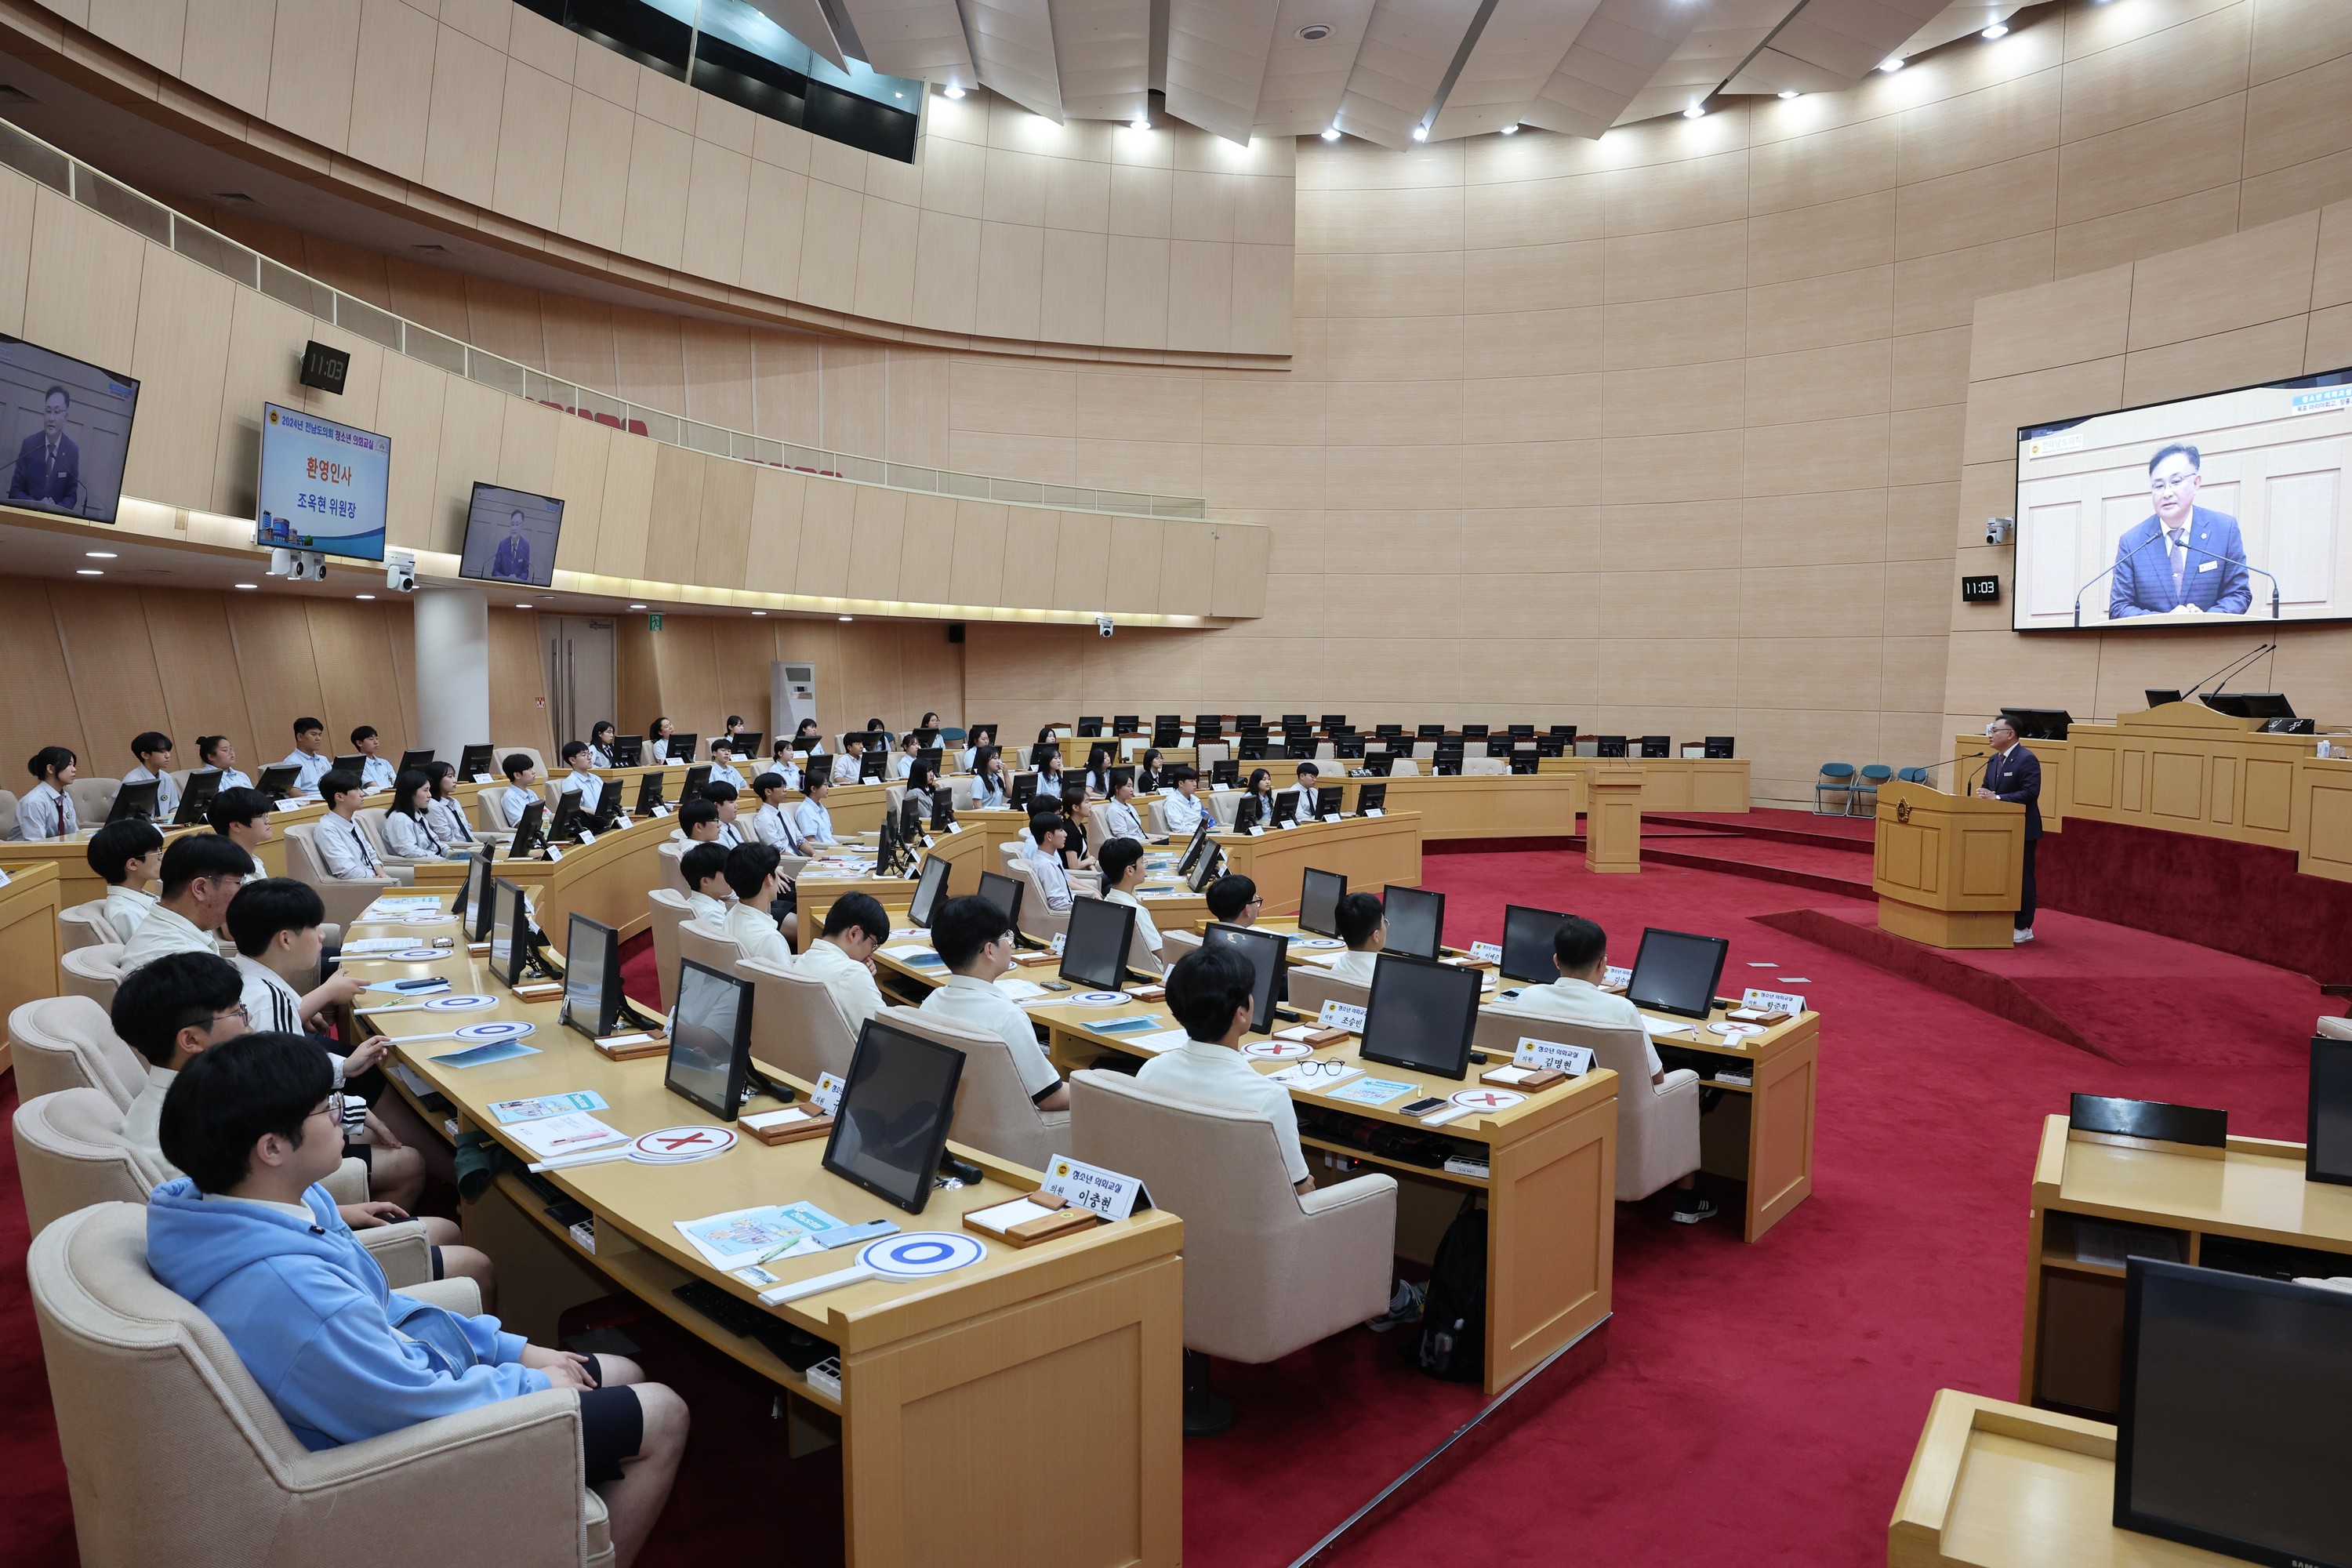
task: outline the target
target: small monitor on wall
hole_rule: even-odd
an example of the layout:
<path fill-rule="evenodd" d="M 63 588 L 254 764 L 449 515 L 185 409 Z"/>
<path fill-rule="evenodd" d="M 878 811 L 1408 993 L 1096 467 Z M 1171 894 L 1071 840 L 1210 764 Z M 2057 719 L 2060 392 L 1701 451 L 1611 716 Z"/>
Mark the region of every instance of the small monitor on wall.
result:
<path fill-rule="evenodd" d="M 256 544 L 264 548 L 281 548 L 381 562 L 384 553 L 391 438 L 276 404 L 264 404 L 260 447 Z"/>
<path fill-rule="evenodd" d="M 461 578 L 545 587 L 551 584 L 565 502 L 562 500 L 478 482 L 473 485 L 459 570 Z"/>
<path fill-rule="evenodd" d="M 5 495 L 7 504 L 111 523 L 116 520 L 130 436 L 140 391 L 139 381 L 5 334 L 0 334 L 0 410 L 12 465 Z"/>

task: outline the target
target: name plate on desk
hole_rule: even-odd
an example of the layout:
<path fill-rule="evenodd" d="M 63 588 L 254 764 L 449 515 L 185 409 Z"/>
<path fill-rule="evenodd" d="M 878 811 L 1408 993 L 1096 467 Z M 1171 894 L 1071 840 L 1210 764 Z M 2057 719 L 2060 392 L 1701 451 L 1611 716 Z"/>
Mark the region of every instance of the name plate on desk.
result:
<path fill-rule="evenodd" d="M 1475 960 L 1496 963 L 1499 963 L 1503 954 L 1499 944 L 1474 941 L 1470 952 L 1470 957 Z"/>
<path fill-rule="evenodd" d="M 1338 824 L 1343 820 L 1342 813 L 1336 812 L 1329 812 L 1322 814 L 1320 820 L 1326 823 Z"/>
<path fill-rule="evenodd" d="M 595 843 L 595 837 L 593 832 L 585 828 L 582 828 L 577 831 L 577 845 L 583 847 Z"/>
<path fill-rule="evenodd" d="M 1129 1218 L 1144 1188 L 1139 1179 L 1081 1163 L 1065 1154 L 1049 1159 L 1041 1189 L 1074 1206 L 1115 1221 Z"/>
<path fill-rule="evenodd" d="M 1384 809 L 1380 807 L 1371 807 L 1362 811 L 1361 816 L 1368 818 L 1377 818 L 1384 816 Z"/>
<path fill-rule="evenodd" d="M 1592 1048 L 1547 1041 L 1523 1037 L 1517 1041 L 1512 1066 L 1559 1072 L 1570 1077 L 1580 1077 L 1590 1070 L 1595 1059 Z"/>
<path fill-rule="evenodd" d="M 1800 994 L 1783 993 L 1750 987 L 1742 993 L 1742 1006 L 1761 1013 L 1779 1013 L 1794 1016 L 1805 1011 L 1805 997 Z"/>
<path fill-rule="evenodd" d="M 1244 830 L 1247 837 L 1256 837 L 1263 836 L 1264 829 L 1261 826 L 1254 825 Z"/>
<path fill-rule="evenodd" d="M 282 813 L 299 810 L 312 803 L 310 797 L 295 796 L 275 801 L 272 805 L 273 812 Z"/>
<path fill-rule="evenodd" d="M 1632 975 L 1632 969 L 1612 965 L 1605 966 L 1601 989 L 1614 988 L 1621 991 L 1629 984 Z"/>
<path fill-rule="evenodd" d="M 651 816 L 655 817 L 666 817 L 671 815 L 671 809 L 667 804 L 657 803 L 649 808 Z"/>
<path fill-rule="evenodd" d="M 472 776 L 472 782 L 478 784 L 488 784 L 493 782 L 493 775 L 487 773 L 478 773 Z"/>
<path fill-rule="evenodd" d="M 841 1096 L 846 1081 L 838 1075 L 829 1072 L 822 1072 L 809 1097 L 810 1103 L 829 1118 L 837 1112 Z"/>
<path fill-rule="evenodd" d="M 1328 998 L 1322 1005 L 1318 1021 L 1321 1027 L 1344 1029 L 1352 1034 L 1362 1034 L 1366 1016 L 1366 1006 Z"/>

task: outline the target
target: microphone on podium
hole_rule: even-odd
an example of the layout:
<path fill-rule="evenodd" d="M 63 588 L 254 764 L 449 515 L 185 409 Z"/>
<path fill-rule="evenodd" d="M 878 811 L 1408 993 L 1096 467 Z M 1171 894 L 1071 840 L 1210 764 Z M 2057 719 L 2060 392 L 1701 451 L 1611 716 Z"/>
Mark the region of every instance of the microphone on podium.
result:
<path fill-rule="evenodd" d="M 1990 760 L 1990 752 L 1966 754 L 1928 765 L 1925 771 L 1931 773 L 1939 768 L 1958 763 L 1980 763 Z M 1966 786 L 1964 783 L 1959 788 L 1952 792 L 1956 794 L 1964 792 Z"/>

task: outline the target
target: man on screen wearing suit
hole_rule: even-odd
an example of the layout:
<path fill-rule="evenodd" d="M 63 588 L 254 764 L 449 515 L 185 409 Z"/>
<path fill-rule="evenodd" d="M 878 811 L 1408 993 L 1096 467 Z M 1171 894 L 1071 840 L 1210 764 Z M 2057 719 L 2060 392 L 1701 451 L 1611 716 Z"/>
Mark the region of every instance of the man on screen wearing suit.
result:
<path fill-rule="evenodd" d="M 1975 796 L 2024 805 L 2026 815 L 2026 831 L 2022 862 L 2021 897 L 2013 931 L 2013 942 L 2021 943 L 2032 941 L 2037 899 L 2035 863 L 2038 841 L 2043 833 L 2038 804 L 2042 775 L 2038 759 L 2020 743 L 2014 724 L 2003 716 L 1988 724 L 1985 735 L 1993 749 Z"/>
<path fill-rule="evenodd" d="M 80 511 L 84 498 L 79 469 L 79 447 L 63 430 L 71 395 L 62 386 L 51 385 L 45 394 L 42 428 L 23 441 L 7 492 L 10 500 L 25 500 L 65 510 Z"/>
<path fill-rule="evenodd" d="M 499 544 L 491 569 L 491 577 L 525 582 L 531 581 L 530 542 L 524 534 L 524 512 L 518 509 L 510 514 L 509 532 Z"/>
<path fill-rule="evenodd" d="M 2181 610 L 2242 616 L 2251 604 L 2251 589 L 2238 520 L 2195 505 L 2201 481 L 2201 457 L 2196 446 L 2175 442 L 2158 448 L 2149 463 L 2149 486 L 2156 512 L 2126 531 L 2119 541 L 2110 593 L 2109 618 L 2117 619 Z"/>

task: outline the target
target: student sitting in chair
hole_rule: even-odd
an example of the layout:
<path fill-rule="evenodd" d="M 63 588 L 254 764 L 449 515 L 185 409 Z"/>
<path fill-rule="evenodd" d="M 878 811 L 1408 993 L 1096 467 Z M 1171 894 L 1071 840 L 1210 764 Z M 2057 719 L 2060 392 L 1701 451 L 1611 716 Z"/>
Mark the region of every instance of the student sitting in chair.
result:
<path fill-rule="evenodd" d="M 119 963 L 125 977 L 145 963 L 173 952 L 188 952 L 218 955 L 215 933 L 223 922 L 229 904 L 257 867 L 253 857 L 236 843 L 217 834 L 185 834 L 170 841 L 161 862 L 159 900 L 127 944 Z"/>
<path fill-rule="evenodd" d="M 723 930 L 727 926 L 731 893 L 725 874 L 730 850 L 713 842 L 695 843 L 680 857 L 679 871 L 689 890 L 687 896 L 690 918 Z"/>
<path fill-rule="evenodd" d="M 1009 808 L 1011 778 L 1000 752 L 992 747 L 978 748 L 971 772 L 974 774 L 973 797 L 974 808 L 987 811 Z"/>
<path fill-rule="evenodd" d="M 592 769 L 591 749 L 585 742 L 574 741 L 566 743 L 560 753 L 568 770 L 559 787 L 559 794 L 575 792 L 579 794 L 578 809 L 582 815 L 593 819 L 601 805 L 604 783 Z"/>
<path fill-rule="evenodd" d="M 691 846 L 708 843 L 717 845 L 723 850 L 733 847 L 735 843 L 723 840 L 718 804 L 701 795 L 682 803 L 675 817 L 678 826 L 673 829 L 673 837 Z"/>
<path fill-rule="evenodd" d="M 446 853 L 433 828 L 430 814 L 432 784 L 425 771 L 412 769 L 399 773 L 393 785 L 393 798 L 386 809 L 382 830 L 387 853 L 408 859 L 429 860 L 442 858 Z"/>
<path fill-rule="evenodd" d="M 798 753 L 788 740 L 779 738 L 772 745 L 771 771 L 782 777 L 789 790 L 799 791 L 803 774 Z"/>
<path fill-rule="evenodd" d="M 958 756 L 958 766 L 967 773 L 978 773 L 982 771 L 979 765 L 982 753 L 995 747 L 996 739 L 994 731 L 986 727 L 979 727 L 969 732 L 966 746 Z"/>
<path fill-rule="evenodd" d="M 1136 771 L 1137 792 L 1143 795 L 1156 794 L 1167 786 L 1168 773 L 1162 752 L 1154 747 L 1146 751 Z"/>
<path fill-rule="evenodd" d="M 719 830 L 715 841 L 731 849 L 748 841 L 739 822 L 740 805 L 739 791 L 733 785 L 714 779 L 705 784 L 700 796 L 713 806 Z"/>
<path fill-rule="evenodd" d="M 858 1036 L 863 1025 L 885 1005 L 875 978 L 874 953 L 889 940 L 892 926 L 879 900 L 866 893 L 849 893 L 837 898 L 825 916 L 821 939 L 811 942 L 796 962 L 801 973 L 818 978 L 825 985 L 852 1037 Z"/>
<path fill-rule="evenodd" d="M 509 830 L 518 826 L 524 810 L 533 803 L 544 804 L 535 766 L 528 753 L 515 752 L 505 756 L 501 765 L 509 784 L 497 798 L 495 805 L 501 826 Z"/>
<path fill-rule="evenodd" d="M 1050 911 L 1067 911 L 1073 897 L 1062 855 L 1068 837 L 1068 822 L 1058 815 L 1048 813 L 1032 818 L 1029 829 L 1033 842 L 1022 850 L 1022 858 L 1031 869 L 1036 882 L 1038 893 Z"/>
<path fill-rule="evenodd" d="M 911 731 L 901 738 L 898 750 L 890 759 L 887 777 L 893 782 L 902 781 L 908 776 L 921 749 L 918 737 Z"/>
<path fill-rule="evenodd" d="M 935 914 L 929 926 L 932 944 L 951 973 L 924 1001 L 920 1010 L 999 1035 L 1004 1040 L 1024 1089 L 1040 1110 L 1057 1110 L 1068 1108 L 1068 1090 L 1037 1039 L 1034 1026 L 1025 1012 L 993 982 L 1011 969 L 1014 942 L 1012 923 L 1001 907 L 976 895 L 948 900 Z"/>
<path fill-rule="evenodd" d="M 590 751 L 590 763 L 593 767 L 608 768 L 616 766 L 617 744 L 617 728 L 611 721 L 600 721 L 593 726 L 588 743 Z"/>
<path fill-rule="evenodd" d="M 362 724 L 354 728 L 349 735 L 352 750 L 363 758 L 360 774 L 363 791 L 370 792 L 392 787 L 395 779 L 394 763 L 381 755 L 382 738 L 374 726 Z"/>
<path fill-rule="evenodd" d="M 1133 939 L 1129 954 L 1132 957 L 1138 948 L 1149 951 L 1150 964 L 1129 967 L 1160 967 L 1162 940 L 1150 915 L 1136 896 L 1144 880 L 1144 847 L 1139 838 L 1124 836 L 1110 838 L 1098 852 L 1097 862 L 1107 901 L 1135 910 Z"/>
<path fill-rule="evenodd" d="M 1571 915 L 1563 918 L 1555 937 L 1555 966 L 1561 977 L 1549 985 L 1528 985 L 1504 1003 L 1511 1009 L 1542 1015 L 1595 1027 L 1643 1031 L 1641 1014 L 1631 1000 L 1599 989 L 1607 967 L 1607 942 L 1604 929 L 1590 920 Z M 1694 1224 L 1714 1215 L 1717 1208 L 1710 1199 L 1696 1192 L 1696 1174 L 1685 1176 L 1677 1184 L 1673 1218 L 1678 1223 Z M 1644 1032 L 1646 1058 L 1653 1085 L 1664 1082 L 1664 1069 L 1655 1046 Z"/>
<path fill-rule="evenodd" d="M 1140 816 L 1132 804 L 1137 793 L 1136 780 L 1130 770 L 1116 769 L 1111 773 L 1111 793 L 1104 813 L 1104 825 L 1108 837 L 1125 837 L 1141 841 L 1146 837 Z"/>
<path fill-rule="evenodd" d="M 315 1452 L 551 1387 L 577 1389 L 584 1480 L 604 1500 L 616 1565 L 635 1560 L 667 1500 L 689 1424 L 683 1401 L 617 1355 L 583 1356 L 530 1345 L 489 1316 L 464 1317 L 394 1292 L 318 1184 L 339 1166 L 342 1142 L 331 1072 L 316 1047 L 286 1034 L 251 1034 L 202 1052 L 181 1074 L 164 1105 L 160 1134 L 166 1157 L 190 1173 L 155 1190 L 148 1211 L 148 1261 L 159 1282 L 191 1301 L 217 1325 L 300 1442 Z"/>
<path fill-rule="evenodd" d="M 832 787 L 830 783 L 811 781 L 804 787 L 804 798 L 794 810 L 793 825 L 805 849 L 819 849 L 833 847 L 835 843 L 830 813 L 824 803 Z"/>
<path fill-rule="evenodd" d="M 252 858 L 255 877 L 263 874 L 259 859 L 259 847 L 274 837 L 274 805 L 269 796 L 252 787 L 223 788 L 206 805 L 206 820 L 215 835 L 226 837 Z"/>
<path fill-rule="evenodd" d="M 303 716 L 295 721 L 293 726 L 294 750 L 277 765 L 294 767 L 299 771 L 291 790 L 295 795 L 316 795 L 320 779 L 332 765 L 332 758 L 324 751 L 324 721 L 310 716 Z"/>
<path fill-rule="evenodd" d="M 436 760 L 424 769 L 428 784 L 425 822 L 427 832 L 442 854 L 455 856 L 482 842 L 466 817 L 463 803 L 456 793 L 457 781 L 453 764 Z"/>
<path fill-rule="evenodd" d="M 803 741 L 813 742 L 805 747 L 805 754 L 814 756 L 827 753 L 816 721 L 812 719 L 802 719 L 796 727 L 793 737 L 794 750 L 802 750 L 801 744 Z"/>
<path fill-rule="evenodd" d="M 217 770 L 220 774 L 215 786 L 215 796 L 233 788 L 251 788 L 254 781 L 236 767 L 236 752 L 229 738 L 224 735 L 200 735 L 197 739 L 200 761 L 204 767 Z"/>
<path fill-rule="evenodd" d="M 753 789 L 761 803 L 753 818 L 753 832 L 757 841 L 773 847 L 780 854 L 799 857 L 804 855 L 804 845 L 785 799 L 791 792 L 782 773 L 765 771 L 753 780 Z"/>
<path fill-rule="evenodd" d="M 156 897 L 144 889 L 160 874 L 163 852 L 163 835 L 149 820 L 127 819 L 103 825 L 92 837 L 85 852 L 89 865 L 109 885 L 102 912 L 118 942 L 128 943 L 157 905 Z"/>
<path fill-rule="evenodd" d="M 728 935 L 735 941 L 744 957 L 787 969 L 793 964 L 793 953 L 784 930 L 771 910 L 773 902 L 793 885 L 780 870 L 781 857 L 774 847 L 762 842 L 741 845 L 727 852 L 723 876 L 739 900 L 726 910 L 722 922 Z"/>
<path fill-rule="evenodd" d="M 1302 823 L 1315 821 L 1318 816 L 1318 795 L 1319 782 L 1319 769 L 1313 762 L 1302 762 L 1297 765 L 1295 786 L 1282 794 L 1290 799 L 1291 820 Z"/>
<path fill-rule="evenodd" d="M 77 753 L 63 746 L 47 746 L 38 751 L 27 761 L 26 771 L 37 783 L 18 799 L 15 825 L 9 836 L 14 841 L 40 841 L 71 837 L 79 831 L 78 815 L 67 789 L 78 775 Z"/>
<path fill-rule="evenodd" d="M 1262 911 L 1263 900 L 1251 877 L 1230 873 L 1221 877 L 1207 889 L 1204 898 L 1213 921 L 1245 928 L 1255 926 Z M 1288 1002 L 1286 963 L 1276 970 L 1275 1000 L 1280 1005 Z"/>
<path fill-rule="evenodd" d="M 152 730 L 135 736 L 130 744 L 138 765 L 122 775 L 121 783 L 125 785 L 152 782 L 156 784 L 154 817 L 167 820 L 177 809 L 181 793 L 179 784 L 171 778 L 167 771 L 173 763 L 174 746 L 171 737 Z"/>
<path fill-rule="evenodd" d="M 744 777 L 732 764 L 734 753 L 732 744 L 725 736 L 712 741 L 710 747 L 711 763 L 709 778 L 711 783 L 726 783 L 740 792 L 747 785 Z"/>
<path fill-rule="evenodd" d="M 1314 1190 L 1299 1141 L 1295 1112 L 1287 1091 L 1258 1073 L 1238 1052 L 1253 1015 L 1255 972 L 1249 961 L 1229 946 L 1203 946 L 1183 956 L 1169 972 L 1166 982 L 1168 1008 L 1186 1032 L 1187 1043 L 1146 1060 L 1135 1077 L 1139 1088 L 1174 1099 L 1203 1101 L 1259 1116 L 1273 1127 L 1287 1174 L 1302 1197 Z"/>
<path fill-rule="evenodd" d="M 1334 915 L 1337 931 L 1348 949 L 1323 968 L 1329 973 L 1368 985 L 1372 980 L 1378 954 L 1385 947 L 1387 933 L 1383 901 L 1378 894 L 1356 890 L 1339 900 Z"/>
<path fill-rule="evenodd" d="M 1046 752 L 1042 763 L 1037 766 L 1034 799 L 1040 801 L 1051 800 L 1057 802 L 1062 799 L 1065 786 L 1065 763 L 1060 750 L 1056 748 Z"/>
<path fill-rule="evenodd" d="M 326 875 L 340 879 L 377 879 L 383 875 L 382 864 L 365 833 L 354 820 L 365 796 L 360 775 L 337 768 L 321 776 L 319 788 L 330 809 L 315 826 L 313 838 Z"/>
<path fill-rule="evenodd" d="M 1189 764 L 1177 763 L 1165 775 L 1168 793 L 1160 802 L 1160 811 L 1172 839 L 1188 838 L 1195 831 L 1205 810 L 1205 805 L 1200 797 L 1200 773 Z"/>

